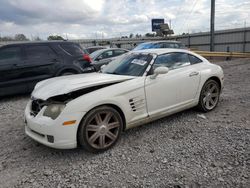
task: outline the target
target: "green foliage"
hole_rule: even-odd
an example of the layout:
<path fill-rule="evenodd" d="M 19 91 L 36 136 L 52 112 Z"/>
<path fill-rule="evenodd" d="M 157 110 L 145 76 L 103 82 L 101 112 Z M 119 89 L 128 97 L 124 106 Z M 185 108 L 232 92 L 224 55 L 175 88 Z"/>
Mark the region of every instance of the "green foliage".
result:
<path fill-rule="evenodd" d="M 145 37 L 155 37 L 157 35 L 154 33 L 147 33 L 146 32 Z"/>
<path fill-rule="evenodd" d="M 46 39 L 49 40 L 64 40 L 64 38 L 59 35 L 51 35 Z"/>
<path fill-rule="evenodd" d="M 16 34 L 14 37 L 10 36 L 6 36 L 2 37 L 0 35 L 0 41 L 28 41 L 29 39 L 23 34 Z"/>

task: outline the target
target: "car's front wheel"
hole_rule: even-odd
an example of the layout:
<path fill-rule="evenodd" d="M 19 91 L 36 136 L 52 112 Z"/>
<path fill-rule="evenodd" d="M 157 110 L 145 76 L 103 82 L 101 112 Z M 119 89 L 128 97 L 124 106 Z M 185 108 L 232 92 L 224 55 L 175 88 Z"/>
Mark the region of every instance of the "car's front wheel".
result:
<path fill-rule="evenodd" d="M 217 105 L 219 101 L 220 93 L 220 88 L 218 82 L 217 82 L 214 80 L 208 80 L 204 85 L 202 88 L 200 95 L 198 107 L 201 111 L 207 112 L 213 110 Z"/>
<path fill-rule="evenodd" d="M 78 143 L 85 149 L 91 152 L 97 152 L 106 150 L 113 146 L 116 143 L 120 136 L 123 125 L 123 121 L 119 112 L 113 108 L 109 106 L 102 106 L 96 108 L 92 110 L 86 115 L 82 121 L 78 130 Z"/>

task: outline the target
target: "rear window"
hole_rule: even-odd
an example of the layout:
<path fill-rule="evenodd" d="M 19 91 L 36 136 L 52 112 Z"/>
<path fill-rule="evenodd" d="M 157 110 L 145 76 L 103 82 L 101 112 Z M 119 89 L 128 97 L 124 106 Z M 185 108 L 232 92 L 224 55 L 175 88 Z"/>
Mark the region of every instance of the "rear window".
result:
<path fill-rule="evenodd" d="M 76 44 L 60 44 L 60 47 L 68 54 L 72 56 L 80 56 L 84 54 L 86 54 L 85 50 L 80 47 L 80 45 Z"/>

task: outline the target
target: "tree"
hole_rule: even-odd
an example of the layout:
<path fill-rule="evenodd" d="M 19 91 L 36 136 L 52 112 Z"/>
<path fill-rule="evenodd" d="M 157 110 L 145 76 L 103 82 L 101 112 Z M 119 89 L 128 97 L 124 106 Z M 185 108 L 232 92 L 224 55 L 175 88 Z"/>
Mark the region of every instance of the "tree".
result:
<path fill-rule="evenodd" d="M 134 38 L 132 37 L 134 36 L 132 32 L 129 36 L 129 38 Z"/>
<path fill-rule="evenodd" d="M 3 36 L 5 37 L 1 37 L 0 40 L 3 41 L 13 41 L 13 38 L 8 36 Z"/>
<path fill-rule="evenodd" d="M 19 41 L 27 41 L 28 40 L 24 34 L 16 34 L 14 38 L 14 40 Z"/>
<path fill-rule="evenodd" d="M 141 38 L 141 35 L 137 33 L 135 37 L 137 38 Z"/>
<path fill-rule="evenodd" d="M 49 40 L 64 40 L 64 38 L 58 35 L 51 35 L 46 39 Z"/>
<path fill-rule="evenodd" d="M 35 41 L 42 41 L 42 39 L 38 36 L 36 36 L 32 39 Z"/>
<path fill-rule="evenodd" d="M 155 34 L 153 33 L 147 33 L 146 32 L 145 37 L 155 37 Z"/>

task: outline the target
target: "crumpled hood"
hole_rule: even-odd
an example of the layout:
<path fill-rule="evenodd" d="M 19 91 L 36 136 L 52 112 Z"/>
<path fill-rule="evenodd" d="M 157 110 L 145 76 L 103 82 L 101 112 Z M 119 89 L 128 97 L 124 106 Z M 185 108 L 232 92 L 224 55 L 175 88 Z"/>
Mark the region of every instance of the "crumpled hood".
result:
<path fill-rule="evenodd" d="M 88 74 L 80 74 L 67 76 L 63 76 L 49 79 L 42 81 L 38 83 L 32 93 L 32 97 L 39 99 L 46 100 L 51 97 L 64 94 L 81 89 L 82 89 L 95 86 L 99 86 L 99 85 L 112 83 L 125 81 L 134 78 L 134 76 L 126 76 L 109 74 L 97 73 L 90 73 Z"/>

